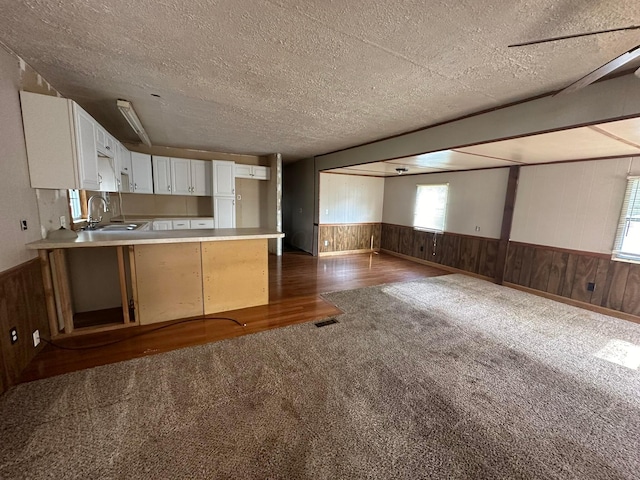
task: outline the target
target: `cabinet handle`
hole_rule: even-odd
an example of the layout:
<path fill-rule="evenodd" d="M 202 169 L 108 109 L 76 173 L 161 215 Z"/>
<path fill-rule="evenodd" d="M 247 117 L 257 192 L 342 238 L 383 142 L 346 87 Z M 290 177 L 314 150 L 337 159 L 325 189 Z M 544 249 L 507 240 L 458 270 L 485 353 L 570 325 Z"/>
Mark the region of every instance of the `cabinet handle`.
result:
<path fill-rule="evenodd" d="M 169 185 L 168 184 L 167 188 L 170 193 L 171 190 L 171 186 Z"/>
<path fill-rule="evenodd" d="M 110 146 L 106 146 L 106 149 L 109 150 L 112 148 Z"/>

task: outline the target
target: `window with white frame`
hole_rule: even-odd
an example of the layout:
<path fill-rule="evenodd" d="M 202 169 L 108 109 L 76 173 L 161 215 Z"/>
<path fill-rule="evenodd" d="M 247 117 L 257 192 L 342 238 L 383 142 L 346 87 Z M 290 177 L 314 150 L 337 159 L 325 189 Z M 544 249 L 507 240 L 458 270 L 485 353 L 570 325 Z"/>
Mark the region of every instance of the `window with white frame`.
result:
<path fill-rule="evenodd" d="M 613 254 L 614 259 L 640 262 L 640 177 L 629 177 L 628 181 L 617 231 Z"/>
<path fill-rule="evenodd" d="M 448 184 L 440 184 L 436 185 L 417 185 L 414 215 L 414 228 L 440 232 L 444 231 L 446 219 L 447 204 L 448 196 Z"/>
<path fill-rule="evenodd" d="M 70 206 L 73 220 L 77 220 L 82 219 L 82 209 L 81 204 L 80 191 L 76 189 L 69 189 L 68 192 Z"/>

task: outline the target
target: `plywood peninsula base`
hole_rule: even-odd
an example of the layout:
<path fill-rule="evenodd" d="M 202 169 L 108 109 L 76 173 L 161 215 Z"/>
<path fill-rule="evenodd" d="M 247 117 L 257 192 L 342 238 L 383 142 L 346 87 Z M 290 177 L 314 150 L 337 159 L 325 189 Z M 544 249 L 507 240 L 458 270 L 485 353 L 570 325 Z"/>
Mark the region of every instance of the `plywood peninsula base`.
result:
<path fill-rule="evenodd" d="M 267 239 L 252 239 L 195 243 L 140 245 L 134 247 L 136 288 L 137 292 L 137 318 L 142 326 L 171 320 L 218 313 L 225 311 L 268 304 L 268 248 Z"/>
<path fill-rule="evenodd" d="M 141 325 L 146 325 L 181 318 L 203 315 L 201 254 L 200 243 L 179 243 L 175 244 L 140 245 L 134 246 L 135 256 L 135 264 L 138 304 L 137 317 Z"/>
<path fill-rule="evenodd" d="M 262 305 L 266 305 L 269 301 L 268 282 L 268 245 L 265 239 L 243 240 L 223 242 L 202 242 L 202 253 L 204 311 L 207 315 L 219 312 Z"/>

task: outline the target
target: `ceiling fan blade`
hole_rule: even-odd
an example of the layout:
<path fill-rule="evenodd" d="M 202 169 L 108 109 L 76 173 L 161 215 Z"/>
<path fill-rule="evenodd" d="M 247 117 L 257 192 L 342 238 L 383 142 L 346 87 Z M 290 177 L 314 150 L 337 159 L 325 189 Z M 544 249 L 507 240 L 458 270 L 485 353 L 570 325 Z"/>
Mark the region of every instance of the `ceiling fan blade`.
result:
<path fill-rule="evenodd" d="M 632 49 L 615 58 L 607 63 L 563 89 L 556 93 L 554 96 L 573 92 L 585 87 L 614 71 L 618 69 L 640 57 L 640 44 Z"/>
<path fill-rule="evenodd" d="M 603 30 L 592 32 L 584 33 L 555 37 L 544 39 L 525 42 L 516 44 L 508 45 L 508 47 L 519 47 L 538 44 L 557 41 L 569 39 L 606 33 L 622 31 L 631 30 L 635 30 L 640 29 L 640 24 L 635 26 L 631 26 L 612 29 Z"/>

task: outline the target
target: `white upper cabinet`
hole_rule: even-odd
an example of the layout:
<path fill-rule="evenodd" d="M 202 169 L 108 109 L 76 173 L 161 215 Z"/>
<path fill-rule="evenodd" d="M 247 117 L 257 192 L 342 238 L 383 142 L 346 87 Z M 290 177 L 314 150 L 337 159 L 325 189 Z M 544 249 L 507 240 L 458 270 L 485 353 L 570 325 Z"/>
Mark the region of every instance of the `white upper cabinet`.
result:
<path fill-rule="evenodd" d="M 213 196 L 235 196 L 235 163 L 232 161 L 225 161 L 215 160 L 212 162 L 213 170 Z"/>
<path fill-rule="evenodd" d="M 195 160 L 179 158 L 162 157 L 154 156 L 154 184 L 156 187 L 156 193 L 162 194 L 166 194 L 196 196 L 211 196 L 211 161 Z M 167 168 L 169 174 L 167 177 Z"/>
<path fill-rule="evenodd" d="M 78 163 L 78 185 L 80 189 L 96 190 L 100 190 L 100 179 L 98 165 L 98 160 L 95 139 L 95 122 L 91 116 L 74 103 L 74 111 L 76 134 L 76 143 Z"/>
<path fill-rule="evenodd" d="M 96 124 L 95 136 L 96 138 L 96 146 L 98 153 L 104 156 L 113 158 L 115 156 L 116 144 L 116 140 L 102 127 L 98 124 Z"/>
<path fill-rule="evenodd" d="M 263 166 L 248 165 L 242 164 L 235 164 L 235 178 L 243 178 L 261 180 L 268 180 L 270 177 L 270 168 Z"/>
<path fill-rule="evenodd" d="M 133 192 L 135 193 L 154 194 L 154 185 L 152 173 L 152 161 L 150 155 L 136 152 L 131 152 L 131 175 L 130 182 L 133 187 Z"/>
<path fill-rule="evenodd" d="M 126 193 L 134 193 L 134 188 L 131 159 L 131 152 L 119 142 L 116 142 L 115 158 L 116 174 L 116 180 L 118 188 L 118 191 Z"/>
<path fill-rule="evenodd" d="M 168 195 L 172 194 L 171 164 L 171 158 L 169 157 L 158 156 L 154 155 L 152 158 L 153 168 L 153 179 L 154 193 L 159 194 Z"/>
<path fill-rule="evenodd" d="M 68 99 L 26 92 L 20 92 L 25 137 L 31 184 L 32 188 L 63 189 L 83 189 L 98 190 L 99 186 L 97 153 L 95 132 L 96 124 L 93 118 L 74 102 Z"/>
<path fill-rule="evenodd" d="M 177 195 L 191 195 L 192 184 L 191 183 L 191 160 L 176 158 L 171 158 L 170 162 L 171 174 L 172 194 Z"/>
<path fill-rule="evenodd" d="M 212 196 L 212 162 L 204 160 L 191 160 L 191 185 L 192 189 L 191 191 L 192 195 L 205 196 Z"/>

